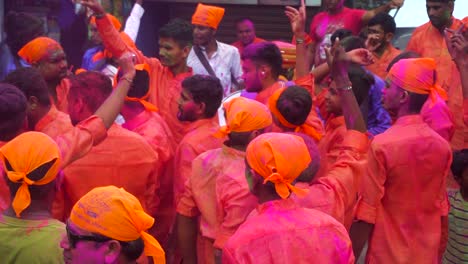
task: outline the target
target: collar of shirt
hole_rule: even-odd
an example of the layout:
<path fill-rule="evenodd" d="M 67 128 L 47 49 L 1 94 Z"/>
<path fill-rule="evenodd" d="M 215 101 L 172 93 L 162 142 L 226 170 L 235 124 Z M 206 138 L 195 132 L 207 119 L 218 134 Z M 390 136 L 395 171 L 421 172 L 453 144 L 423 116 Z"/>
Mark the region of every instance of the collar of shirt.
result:
<path fill-rule="evenodd" d="M 404 126 L 412 124 L 419 124 L 424 123 L 423 119 L 422 119 L 421 115 L 417 114 L 418 115 L 409 115 L 403 116 L 398 118 L 394 124 L 394 126 L 398 125 L 400 126 Z"/>
<path fill-rule="evenodd" d="M 45 127 L 56 119 L 59 113 L 59 112 L 56 107 L 52 104 L 51 103 L 50 111 L 49 109 L 48 113 L 37 122 L 34 129 L 36 131 L 42 131 Z"/>
<path fill-rule="evenodd" d="M 270 213 L 277 211 L 288 211 L 293 210 L 300 207 L 297 205 L 293 199 L 288 198 L 286 199 L 281 199 L 269 201 L 261 204 L 257 206 L 257 210 L 259 214 L 263 214 Z"/>
<path fill-rule="evenodd" d="M 205 119 L 201 119 L 193 122 L 188 125 L 185 132 L 187 133 L 191 131 L 195 130 L 203 126 L 216 126 L 215 119 L 216 118 L 209 118 Z"/>
<path fill-rule="evenodd" d="M 148 111 L 142 111 L 142 112 L 130 120 L 126 120 L 126 122 L 121 126 L 131 131 L 140 126 L 146 122 L 151 118 L 151 113 Z"/>
<path fill-rule="evenodd" d="M 225 144 L 223 144 L 222 149 L 224 154 L 230 156 L 236 157 L 245 158 L 246 153 L 245 152 L 245 151 L 238 150 L 228 146 Z"/>

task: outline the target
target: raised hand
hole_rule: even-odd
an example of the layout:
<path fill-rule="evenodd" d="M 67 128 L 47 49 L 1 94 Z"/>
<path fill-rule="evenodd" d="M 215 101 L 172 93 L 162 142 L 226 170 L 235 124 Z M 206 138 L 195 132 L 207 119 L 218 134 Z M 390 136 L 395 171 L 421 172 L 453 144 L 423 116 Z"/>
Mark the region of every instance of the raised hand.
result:
<path fill-rule="evenodd" d="M 455 62 L 467 60 L 468 58 L 468 42 L 462 34 L 463 28 L 464 30 L 464 25 L 461 26 L 461 27 L 456 30 L 446 29 L 445 30 L 444 34 L 446 45 L 450 54 L 452 58 Z"/>
<path fill-rule="evenodd" d="M 371 53 L 366 49 L 361 48 L 359 49 L 352 50 L 346 53 L 346 55 L 345 59 L 346 59 L 351 62 L 365 66 L 369 65 L 373 63 L 374 63 L 374 59 Z"/>
<path fill-rule="evenodd" d="M 118 59 L 118 63 L 122 72 L 123 72 L 123 77 L 133 79 L 136 73 L 134 63 L 135 55 L 133 54 L 134 53 L 126 52 Z"/>
<path fill-rule="evenodd" d="M 304 0 L 301 0 L 301 6 L 298 10 L 290 6 L 287 6 L 285 12 L 286 15 L 289 19 L 291 24 L 291 28 L 294 34 L 301 34 L 305 32 L 306 11 L 305 3 Z"/>
<path fill-rule="evenodd" d="M 389 5 L 391 9 L 400 8 L 403 6 L 404 2 L 404 0 L 391 0 L 389 3 Z"/>
<path fill-rule="evenodd" d="M 93 11 L 95 13 L 93 14 L 100 15 L 105 14 L 105 10 L 104 9 L 98 1 L 99 0 L 72 0 L 74 3 L 78 3 L 83 5 L 83 6 L 87 7 Z"/>

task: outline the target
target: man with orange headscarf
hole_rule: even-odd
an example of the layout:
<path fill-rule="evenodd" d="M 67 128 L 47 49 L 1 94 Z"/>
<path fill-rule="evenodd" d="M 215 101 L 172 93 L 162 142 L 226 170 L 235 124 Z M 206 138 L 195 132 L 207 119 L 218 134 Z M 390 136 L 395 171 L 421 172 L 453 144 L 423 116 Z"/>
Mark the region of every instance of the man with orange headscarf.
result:
<path fill-rule="evenodd" d="M 12 202 L 4 212 L 0 220 L 0 254 L 4 263 L 62 263 L 62 251 L 58 246 L 59 241 L 65 233 L 65 228 L 64 224 L 52 218 L 48 209 L 56 188 L 56 179 L 61 163 L 61 157 L 60 150 L 55 142 L 45 134 L 37 132 L 27 132 L 6 143 L 0 150 L 1 165 L 4 169 L 0 176 L 6 180 Z"/>
<path fill-rule="evenodd" d="M 215 263 L 214 249 L 218 249 L 216 256 L 221 257 L 220 251 L 227 240 L 231 237 L 257 204 L 255 197 L 249 192 L 247 182 L 244 177 L 245 167 L 245 150 L 249 142 L 272 125 L 272 117 L 266 106 L 253 100 L 239 97 L 223 104 L 227 123 L 215 136 L 222 137 L 228 137 L 222 148 L 210 150 L 198 156 L 192 163 L 192 174 L 186 183 L 185 191 L 177 206 L 178 218 L 178 240 L 183 256 L 183 260 L 189 263 L 198 259 L 198 263 Z M 198 247 L 196 241 L 198 231 L 200 232 Z"/>
<path fill-rule="evenodd" d="M 137 198 L 122 188 L 118 188 L 114 186 L 107 186 L 93 189 L 81 198 L 74 206 L 66 226 L 67 236 L 63 238 L 59 245 L 64 249 L 63 258 L 66 263 L 135 263 L 140 256 L 152 257 L 154 264 L 165 264 L 165 253 L 156 239 L 146 232 L 155 224 L 155 219 L 145 212 L 142 206 Z M 95 245 L 89 248 L 88 244 Z"/>
<path fill-rule="evenodd" d="M 423 121 L 420 112 L 428 97 L 434 102 L 437 98 L 437 93 L 443 94 L 444 90 L 435 83 L 436 60 L 427 58 L 399 60 L 391 69 L 387 78 L 388 85 L 383 94 L 384 107 L 390 111 L 398 113 L 398 118 L 394 125 L 385 132 L 375 137 L 368 153 L 369 164 L 366 177 L 362 178 L 360 193 L 362 197 L 357 206 L 356 217 L 359 221 L 354 223 L 351 230 L 355 255 L 359 255 L 365 241 L 369 239 L 369 249 L 367 253 L 367 263 L 395 263 L 403 261 L 414 263 L 430 262 L 435 263 L 439 261 L 438 249 L 446 246 L 441 244 L 443 227 L 447 217 L 448 207 L 446 188 L 446 180 L 452 157 L 450 145 Z"/>
<path fill-rule="evenodd" d="M 352 251 L 351 242 L 345 228 L 338 222 L 330 216 L 317 210 L 302 208 L 289 198 L 291 193 L 305 195 L 307 190 L 295 187 L 293 183 L 303 170 L 307 168 L 312 159 L 302 138 L 293 135 L 280 133 L 266 133 L 255 138 L 248 146 L 246 152 L 246 176 L 250 191 L 257 197 L 260 204 L 257 208 L 258 215 L 250 217 L 227 242 L 223 250 L 223 263 L 245 263 L 253 261 L 260 263 L 302 263 L 313 260 L 318 263 L 354 263 L 354 256 Z"/>
<path fill-rule="evenodd" d="M 173 184 L 172 165 L 175 149 L 175 142 L 171 131 L 166 123 L 158 113 L 156 107 L 147 101 L 152 89 L 149 85 L 149 65 L 145 64 L 140 64 L 135 66 L 136 70 L 136 74 L 130 90 L 121 111 L 121 113 L 125 120 L 123 127 L 140 135 L 149 143 L 158 156 L 158 166 L 159 183 L 160 187 L 157 195 L 160 201 L 160 205 L 155 216 L 158 220 L 158 227 L 154 233 L 158 240 L 165 246 L 167 241 L 167 237 L 175 216 L 175 209 L 173 205 L 173 197 L 172 192 Z"/>
<path fill-rule="evenodd" d="M 462 116 L 463 102 L 461 83 L 459 72 L 448 51 L 447 46 L 444 40 L 444 29 L 457 30 L 462 26 L 463 22 L 452 16 L 455 4 L 453 0 L 426 0 L 426 7 L 430 22 L 427 23 L 415 29 L 409 42 L 406 50 L 415 52 L 419 54 L 423 57 L 427 57 L 435 59 L 437 66 L 437 78 L 439 83 L 448 95 L 448 105 L 454 116 L 455 132 L 451 142 L 452 149 L 462 149 L 468 142 L 467 132 L 468 127 L 464 125 Z"/>
<path fill-rule="evenodd" d="M 199 74 L 210 75 L 219 78 L 223 87 L 224 97 L 235 91 L 239 87 L 234 87 L 240 79 L 242 72 L 240 57 L 239 52 L 236 47 L 217 41 L 215 37 L 218 27 L 224 15 L 225 9 L 220 7 L 207 5 L 199 3 L 192 17 L 192 25 L 194 26 L 193 35 L 194 45 L 188 57 L 187 63 L 193 70 L 195 74 Z"/>
<path fill-rule="evenodd" d="M 104 10 L 97 0 L 90 0 L 83 4 L 93 10 L 96 18 L 96 24 L 104 45 L 114 56 L 118 57 L 126 51 L 132 51 L 136 56 L 136 64 L 147 63 L 150 67 L 150 87 L 154 87 L 151 92 L 148 101 L 152 103 L 159 109 L 159 113 L 167 123 L 172 132 L 176 142 L 180 142 L 185 133 L 188 122 L 181 122 L 177 119 L 178 105 L 177 101 L 182 91 L 181 82 L 187 77 L 192 75 L 192 70 L 187 66 L 186 61 L 191 49 L 192 35 L 192 27 L 188 22 L 178 19 L 173 20 L 164 26 L 159 31 L 159 55 L 160 59 L 145 57 L 141 51 L 134 48 L 128 47 L 112 24 L 110 20 L 106 18 Z"/>

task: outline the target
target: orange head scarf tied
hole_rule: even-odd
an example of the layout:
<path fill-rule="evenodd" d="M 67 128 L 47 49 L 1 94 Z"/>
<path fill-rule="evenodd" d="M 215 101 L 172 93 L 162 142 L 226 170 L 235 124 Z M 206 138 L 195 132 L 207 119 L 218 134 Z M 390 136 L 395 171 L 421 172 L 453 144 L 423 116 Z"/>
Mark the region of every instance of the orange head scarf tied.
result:
<path fill-rule="evenodd" d="M 90 232 L 96 233 L 119 241 L 127 242 L 136 240 L 141 237 L 145 246 L 144 255 L 153 257 L 155 263 L 165 263 L 165 253 L 157 240 L 145 231 L 153 226 L 155 219 L 145 212 L 137 198 L 123 189 L 112 186 L 99 187 L 92 190 L 82 197 L 74 206 L 71 211 L 70 220 L 80 228 Z"/>
<path fill-rule="evenodd" d="M 265 133 L 255 138 L 248 146 L 246 152 L 246 157 L 248 164 L 253 170 L 264 178 L 264 183 L 270 181 L 275 185 L 275 189 L 277 193 L 281 198 L 285 199 L 289 196 L 291 191 L 300 196 L 305 195 L 308 191 L 293 186 L 292 183 L 309 165 L 311 158 L 303 139 L 295 135 L 280 133 Z"/>
<path fill-rule="evenodd" d="M 59 49 L 63 50 L 60 44 L 56 41 L 50 38 L 46 37 L 38 37 L 29 42 L 20 49 L 18 53 L 19 56 L 28 63 L 31 64 L 35 63 L 41 60 L 44 56 L 48 54 L 48 52 L 55 49 Z"/>
<path fill-rule="evenodd" d="M 447 101 L 447 94 L 436 82 L 435 73 L 436 75 L 436 63 L 434 59 L 430 58 L 416 58 L 414 59 L 403 59 L 397 62 L 391 69 L 387 76 L 391 83 L 396 85 L 401 88 L 410 92 L 420 94 L 429 94 L 430 97 L 433 103 L 436 102 L 438 96 Z"/>
<path fill-rule="evenodd" d="M 268 106 L 271 112 L 283 126 L 295 129 L 294 132 L 298 132 L 306 134 L 311 137 L 317 141 L 321 139 L 322 135 L 321 134 L 317 132 L 315 128 L 309 124 L 307 124 L 307 121 L 301 125 L 295 125 L 288 122 L 280 112 L 277 107 L 277 102 L 281 95 L 287 88 L 281 88 L 277 90 L 276 90 L 274 94 L 270 97 L 268 102 Z"/>
<path fill-rule="evenodd" d="M 192 18 L 192 24 L 197 25 L 205 26 L 217 29 L 219 24 L 221 21 L 224 15 L 225 9 L 223 8 L 218 7 L 214 6 L 206 5 L 199 3 Z"/>
<path fill-rule="evenodd" d="M 110 14 L 106 14 L 107 19 L 109 19 L 111 23 L 117 31 L 120 31 L 121 27 L 121 24 L 119 20 L 114 16 Z M 95 26 L 96 26 L 96 18 L 93 16 L 92 16 L 89 22 L 91 24 Z"/>
<path fill-rule="evenodd" d="M 219 138 L 223 138 L 232 132 L 247 132 L 265 128 L 272 124 L 272 118 L 269 110 L 265 105 L 256 101 L 242 97 L 237 97 L 223 104 L 224 110 L 226 114 L 226 126 L 224 126 L 214 135 Z"/>
<path fill-rule="evenodd" d="M 0 158 L 7 177 L 10 181 L 22 184 L 17 191 L 12 203 L 12 207 L 15 212 L 17 217 L 20 217 L 21 213 L 31 204 L 31 199 L 28 185 L 44 185 L 53 181 L 56 177 L 59 170 L 60 162 L 60 151 L 56 143 L 49 137 L 43 133 L 35 132 L 27 132 L 18 136 L 0 148 Z M 36 181 L 28 178 L 28 175 L 40 166 L 53 161 L 52 165 L 42 178 Z"/>

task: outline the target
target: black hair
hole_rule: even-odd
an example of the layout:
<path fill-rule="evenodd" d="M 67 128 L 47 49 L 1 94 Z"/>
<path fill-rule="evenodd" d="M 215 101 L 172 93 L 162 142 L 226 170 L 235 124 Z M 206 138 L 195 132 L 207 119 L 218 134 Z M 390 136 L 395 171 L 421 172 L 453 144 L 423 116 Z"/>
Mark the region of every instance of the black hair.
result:
<path fill-rule="evenodd" d="M 30 14 L 21 12 L 10 11 L 6 14 L 4 28 L 7 35 L 6 41 L 14 55 L 26 44 L 37 37 L 44 36 L 46 32 L 45 31 L 44 22 L 39 18 Z"/>
<path fill-rule="evenodd" d="M 32 96 L 36 97 L 41 105 L 48 106 L 51 104 L 50 100 L 48 87 L 44 79 L 41 74 L 36 68 L 32 67 L 23 67 L 25 68 L 20 68 L 10 73 L 5 77 L 4 82 L 15 86 L 21 90 L 27 98 Z"/>
<path fill-rule="evenodd" d="M 243 17 L 236 19 L 234 22 L 235 26 L 236 25 L 242 22 L 247 21 L 252 23 L 253 24 L 254 24 L 253 20 L 249 17 Z"/>
<path fill-rule="evenodd" d="M 296 125 L 302 125 L 307 119 L 312 107 L 312 98 L 307 90 L 299 86 L 290 86 L 284 90 L 278 99 L 276 107 L 283 117 L 290 123 Z"/>
<path fill-rule="evenodd" d="M 113 88 L 111 81 L 107 76 L 99 72 L 89 71 L 78 74 L 70 79 L 71 83 L 69 94 L 69 98 L 84 98 L 84 101 L 88 107 L 91 112 L 95 112 L 104 102 L 111 93 Z"/>
<path fill-rule="evenodd" d="M 170 21 L 167 24 L 160 28 L 159 33 L 159 38 L 172 38 L 182 48 L 187 46 L 191 46 L 193 38 L 193 29 L 191 24 L 187 21 L 183 20 L 179 18 L 175 18 Z"/>
<path fill-rule="evenodd" d="M 360 37 L 354 36 L 348 36 L 341 40 L 340 43 L 343 47 L 346 52 L 357 49 L 361 48 L 365 48 L 364 42 Z"/>
<path fill-rule="evenodd" d="M 375 81 L 374 76 L 366 71 L 361 66 L 356 64 L 351 64 L 348 69 L 348 76 L 352 84 L 352 89 L 358 105 L 362 104 L 368 96 L 370 88 L 374 85 Z"/>
<path fill-rule="evenodd" d="M 4 83 L 0 83 L 0 141 L 8 141 L 12 139 L 16 136 L 23 126 L 26 116 L 27 105 L 27 101 L 25 95 L 16 87 L 12 85 Z"/>
<path fill-rule="evenodd" d="M 383 12 L 381 12 L 374 16 L 368 23 L 368 27 L 372 26 L 379 25 L 383 28 L 385 34 L 386 33 L 393 33 L 393 35 L 396 31 L 396 24 L 394 18 L 387 13 Z"/>
<path fill-rule="evenodd" d="M 205 103 L 205 111 L 204 116 L 207 118 L 211 118 L 215 116 L 219 107 L 220 107 L 223 96 L 223 88 L 219 79 L 215 77 L 208 75 L 194 75 L 183 80 L 182 85 L 183 89 L 189 92 L 196 103 Z"/>
<path fill-rule="evenodd" d="M 344 28 L 340 28 L 333 33 L 330 38 L 332 46 L 334 44 L 337 38 L 340 38 L 338 39 L 342 40 L 347 37 L 352 36 L 354 36 L 353 35 L 352 31 Z"/>
<path fill-rule="evenodd" d="M 265 64 L 271 67 L 272 73 L 274 78 L 278 77 L 282 70 L 282 65 L 283 61 L 280 49 L 272 42 L 263 42 L 259 43 L 254 43 L 247 46 L 244 50 L 242 56 L 242 60 L 250 59 L 257 64 Z"/>
<path fill-rule="evenodd" d="M 97 238 L 104 240 L 102 241 L 109 240 L 114 240 L 118 241 L 121 246 L 121 254 L 125 257 L 127 261 L 134 261 L 138 259 L 142 254 L 144 250 L 144 242 L 141 237 L 135 240 L 131 241 L 121 241 L 104 236 L 100 234 L 94 233 L 92 234 Z M 100 244 L 95 244 L 98 245 Z"/>
<path fill-rule="evenodd" d="M 149 75 L 147 71 L 145 70 L 136 70 L 136 73 L 132 83 L 129 91 L 127 95 L 128 97 L 141 98 L 147 94 L 149 89 Z M 119 76 L 118 74 L 119 79 L 122 75 L 122 72 L 119 71 Z"/>
<path fill-rule="evenodd" d="M 408 91 L 409 97 L 409 111 L 412 113 L 420 113 L 421 110 L 423 106 L 427 100 L 429 95 L 427 94 L 420 94 L 409 92 Z"/>
<path fill-rule="evenodd" d="M 461 178 L 464 170 L 468 167 L 468 149 L 464 149 L 462 150 L 453 152 L 453 158 L 451 166 L 451 170 L 453 174 L 456 178 Z"/>

